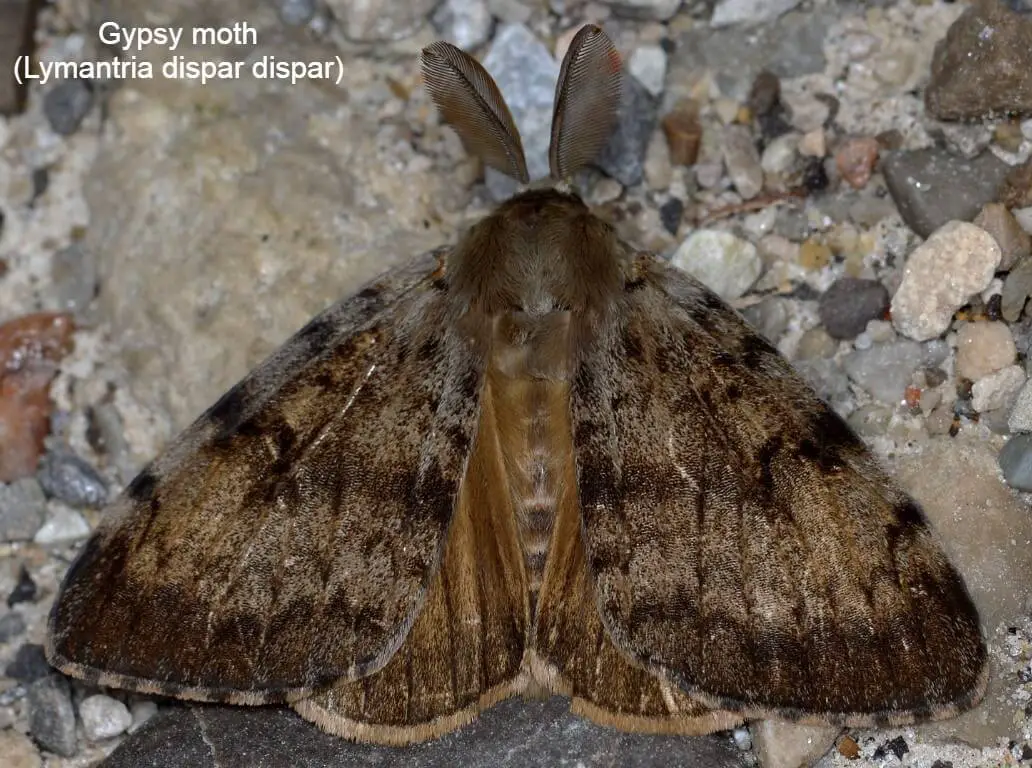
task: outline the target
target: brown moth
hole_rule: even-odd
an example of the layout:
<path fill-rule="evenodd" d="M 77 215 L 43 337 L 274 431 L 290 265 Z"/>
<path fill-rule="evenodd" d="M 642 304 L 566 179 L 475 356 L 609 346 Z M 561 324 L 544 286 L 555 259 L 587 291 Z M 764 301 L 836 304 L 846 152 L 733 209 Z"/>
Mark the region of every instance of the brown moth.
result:
<path fill-rule="evenodd" d="M 550 158 L 554 186 L 524 189 L 466 232 L 455 247 L 442 247 L 388 272 L 318 316 L 197 420 L 127 486 L 69 571 L 50 618 L 47 658 L 62 671 L 94 683 L 197 700 L 250 704 L 285 702 L 329 732 L 356 739 L 402 745 L 459 728 L 501 698 L 542 689 L 572 697 L 574 710 L 600 723 L 636 731 L 700 735 L 758 717 L 855 726 L 946 718 L 978 703 L 986 687 L 986 654 L 977 614 L 960 577 L 936 544 L 916 503 L 895 486 L 849 428 L 733 310 L 693 278 L 620 240 L 562 180 L 592 160 L 609 136 L 619 100 L 620 59 L 599 27 L 577 33 L 562 64 L 555 102 Z M 476 60 L 444 42 L 424 50 L 425 81 L 443 116 L 486 163 L 527 183 L 527 167 L 517 129 L 496 85 Z"/>

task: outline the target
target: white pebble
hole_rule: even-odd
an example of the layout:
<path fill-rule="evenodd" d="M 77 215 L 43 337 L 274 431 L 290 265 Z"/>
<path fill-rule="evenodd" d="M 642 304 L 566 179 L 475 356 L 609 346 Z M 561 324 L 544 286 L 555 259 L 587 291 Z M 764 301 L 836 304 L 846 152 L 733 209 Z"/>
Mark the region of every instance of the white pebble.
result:
<path fill-rule="evenodd" d="M 133 718 L 124 704 L 106 695 L 98 694 L 85 698 L 80 705 L 79 712 L 82 721 L 85 734 L 88 740 L 95 742 L 115 737 L 126 731 L 132 723 Z"/>
<path fill-rule="evenodd" d="M 968 222 L 950 221 L 931 234 L 926 241 L 912 252 L 907 260 L 902 281 L 891 302 L 892 322 L 900 333 L 914 340 L 923 341 L 937 337 L 949 328 L 954 313 L 974 295 L 985 289 L 990 283 L 1003 255 L 995 239 L 986 231 Z"/>
<path fill-rule="evenodd" d="M 63 506 L 56 506 L 48 516 L 42 527 L 37 531 L 33 539 L 36 544 L 44 545 L 68 542 L 84 538 L 90 534 L 90 526 L 79 512 Z"/>
<path fill-rule="evenodd" d="M 974 322 L 965 324 L 957 333 L 956 371 L 958 376 L 975 382 L 1000 370 L 1014 363 L 1017 352 L 1016 345 L 1009 327 L 1003 322 Z"/>
<path fill-rule="evenodd" d="M 651 95 L 658 96 L 663 92 L 667 66 L 667 55 L 660 45 L 641 45 L 632 53 L 628 62 L 628 70 Z"/>
<path fill-rule="evenodd" d="M 762 264 L 755 245 L 724 231 L 704 229 L 694 232 L 682 242 L 672 257 L 672 263 L 691 274 L 724 299 L 729 300 L 740 297 L 753 285 L 760 276 Z"/>

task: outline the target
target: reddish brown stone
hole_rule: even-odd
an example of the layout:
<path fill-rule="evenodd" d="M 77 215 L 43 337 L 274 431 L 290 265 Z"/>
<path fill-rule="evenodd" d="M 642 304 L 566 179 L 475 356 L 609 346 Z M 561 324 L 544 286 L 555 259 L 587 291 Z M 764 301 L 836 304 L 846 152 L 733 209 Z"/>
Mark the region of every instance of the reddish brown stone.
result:
<path fill-rule="evenodd" d="M 0 326 L 0 482 L 10 482 L 34 473 L 49 429 L 49 419 L 52 407 L 49 397 L 49 385 L 57 371 L 59 362 L 71 349 L 74 326 L 71 315 L 63 313 L 38 313 L 18 318 Z"/>
<path fill-rule="evenodd" d="M 675 108 L 662 119 L 661 124 L 669 147 L 671 162 L 675 165 L 693 166 L 696 162 L 702 137 L 702 127 L 699 117 L 699 106 L 693 99 L 684 99 Z"/>
<path fill-rule="evenodd" d="M 848 139 L 839 146 L 835 153 L 836 166 L 841 176 L 855 189 L 861 189 L 869 182 L 879 155 L 879 144 L 877 139 L 868 137 Z"/>

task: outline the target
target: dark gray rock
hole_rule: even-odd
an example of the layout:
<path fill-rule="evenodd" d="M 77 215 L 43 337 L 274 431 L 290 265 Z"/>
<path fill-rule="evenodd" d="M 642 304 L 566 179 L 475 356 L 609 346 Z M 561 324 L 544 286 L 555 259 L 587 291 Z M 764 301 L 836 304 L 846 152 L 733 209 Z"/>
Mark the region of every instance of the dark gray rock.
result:
<path fill-rule="evenodd" d="M 7 604 L 9 608 L 19 603 L 34 602 L 38 594 L 38 588 L 36 582 L 23 563 L 19 569 L 18 578 L 16 584 L 7 597 Z"/>
<path fill-rule="evenodd" d="M 43 106 L 44 113 L 53 130 L 60 135 L 69 135 L 76 132 L 92 107 L 95 99 L 94 89 L 90 82 L 82 79 L 73 79 L 61 82 L 48 91 L 44 97 Z"/>
<path fill-rule="evenodd" d="M 888 189 L 905 222 L 922 237 L 926 237 L 950 220 L 972 221 L 986 203 L 993 201 L 1011 167 L 988 152 L 970 160 L 954 156 L 938 147 L 911 151 L 895 151 L 884 156 L 881 165 Z"/>
<path fill-rule="evenodd" d="M 1011 437 L 1001 450 L 998 459 L 999 464 L 1005 480 L 1012 488 L 1023 491 L 1032 491 L 1032 434 L 1025 433 Z"/>
<path fill-rule="evenodd" d="M 333 766 L 392 768 L 534 768 L 569 764 L 638 768 L 677 766 L 684 768 L 738 768 L 745 765 L 743 756 L 729 740 L 716 737 L 693 738 L 632 735 L 596 726 L 569 713 L 567 700 L 555 698 L 545 702 L 514 699 L 497 705 L 467 727 L 432 742 L 397 748 L 352 743 L 325 733 L 285 709 L 180 706 L 150 720 L 101 763 L 102 768 L 163 768 L 232 766 L 236 768 L 319 768 Z"/>
<path fill-rule="evenodd" d="M 818 312 L 822 323 L 830 336 L 837 339 L 852 339 L 864 331 L 869 321 L 882 317 L 889 307 L 890 299 L 888 291 L 879 281 L 846 277 L 842 277 L 834 282 L 819 299 Z"/>
<path fill-rule="evenodd" d="M 53 670 L 46 659 L 42 646 L 35 643 L 25 643 L 20 646 L 15 653 L 14 659 L 7 664 L 4 670 L 4 676 L 21 682 L 32 683 L 51 674 Z"/>
<path fill-rule="evenodd" d="M 37 477 L 42 488 L 49 495 L 75 507 L 100 507 L 106 502 L 108 491 L 103 479 L 87 462 L 72 454 L 63 452 L 47 453 L 41 461 Z"/>
<path fill-rule="evenodd" d="M 77 753 L 76 724 L 69 683 L 62 675 L 53 674 L 35 681 L 29 686 L 27 696 L 30 733 L 39 745 L 56 754 L 66 757 L 72 757 Z"/>
<path fill-rule="evenodd" d="M 615 128 L 609 140 L 594 163 L 609 176 L 625 186 L 631 186 L 641 182 L 644 172 L 644 162 L 649 140 L 656 127 L 658 119 L 658 103 L 637 80 L 628 76 L 623 79 L 621 104 Z"/>
<path fill-rule="evenodd" d="M 1020 15 L 996 0 L 977 0 L 950 27 L 946 37 L 937 44 L 931 66 L 931 78 L 925 95 L 927 109 L 932 116 L 944 120 L 969 120 L 1002 113 L 1032 114 L 1032 18 Z"/>

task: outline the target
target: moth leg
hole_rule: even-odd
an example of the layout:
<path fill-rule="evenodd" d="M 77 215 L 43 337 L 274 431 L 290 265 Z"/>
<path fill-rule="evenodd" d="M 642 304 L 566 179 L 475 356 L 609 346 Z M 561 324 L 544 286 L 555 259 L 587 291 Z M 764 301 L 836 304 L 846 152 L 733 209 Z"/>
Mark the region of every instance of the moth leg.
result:
<path fill-rule="evenodd" d="M 465 473 L 439 569 L 431 583 L 420 612 L 402 645 L 379 672 L 357 680 L 342 679 L 327 689 L 292 704 L 301 715 L 333 734 L 361 741 L 401 745 L 432 739 L 470 723 L 478 713 L 503 699 L 521 692 L 529 681 L 521 671 L 526 643 L 529 609 L 522 559 L 497 438 L 494 408 L 489 387 L 484 392 L 477 438 Z"/>
<path fill-rule="evenodd" d="M 536 615 L 530 665 L 533 677 L 554 692 L 572 697 L 572 712 L 606 726 L 633 732 L 687 735 L 701 735 L 735 727 L 745 720 L 737 713 L 709 708 L 694 700 L 677 686 L 633 661 L 614 644 L 601 620 L 591 579 L 587 569 L 571 450 L 568 480 L 558 504 L 556 522 Z"/>

